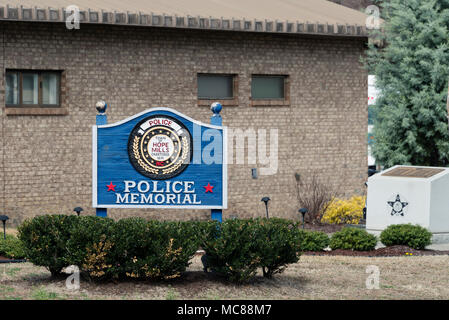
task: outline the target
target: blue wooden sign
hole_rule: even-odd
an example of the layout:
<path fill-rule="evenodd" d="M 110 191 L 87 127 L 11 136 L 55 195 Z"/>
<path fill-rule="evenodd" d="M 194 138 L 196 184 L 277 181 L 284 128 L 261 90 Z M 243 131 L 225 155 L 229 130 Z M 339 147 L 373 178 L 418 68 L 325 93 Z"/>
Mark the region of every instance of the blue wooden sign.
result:
<path fill-rule="evenodd" d="M 97 125 L 93 126 L 93 207 L 97 209 L 97 214 L 103 210 L 106 214 L 106 208 L 168 208 L 191 209 L 212 209 L 213 213 L 227 208 L 227 167 L 225 162 L 226 156 L 226 127 L 221 126 L 221 118 L 217 112 L 212 118 L 212 124 L 201 123 L 175 110 L 167 108 L 153 108 L 113 124 L 106 124 L 105 115 L 97 115 Z"/>

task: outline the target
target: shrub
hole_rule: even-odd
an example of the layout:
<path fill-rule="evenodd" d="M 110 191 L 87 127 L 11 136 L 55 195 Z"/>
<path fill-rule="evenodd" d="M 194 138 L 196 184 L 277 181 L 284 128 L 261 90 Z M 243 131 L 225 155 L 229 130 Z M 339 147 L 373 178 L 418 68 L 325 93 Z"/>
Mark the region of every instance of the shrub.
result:
<path fill-rule="evenodd" d="M 301 243 L 300 232 L 296 223 L 288 220 L 276 218 L 272 218 L 270 219 L 258 219 L 254 221 L 256 227 L 255 234 L 253 241 L 255 248 L 254 250 L 258 253 L 264 277 L 271 278 L 274 274 L 283 272 L 288 264 L 295 263 L 299 260 Z"/>
<path fill-rule="evenodd" d="M 200 244 L 201 224 L 192 222 L 171 222 L 149 221 L 139 218 L 130 218 L 118 221 L 114 228 L 114 236 L 116 264 L 113 268 L 115 274 L 121 277 L 128 276 L 126 277 L 153 279 L 169 279 L 179 277 L 181 272 L 184 272 L 190 263 L 190 260 L 198 249 Z"/>
<path fill-rule="evenodd" d="M 335 196 L 335 191 L 331 188 L 329 184 L 323 183 L 319 181 L 317 172 L 313 172 L 307 179 L 303 180 L 299 174 L 295 174 L 297 198 L 299 205 L 308 209 L 308 213 L 305 217 L 309 222 L 316 223 L 320 223 L 323 215 L 332 200 Z"/>
<path fill-rule="evenodd" d="M 262 268 L 264 277 L 271 278 L 274 274 L 283 272 L 288 264 L 298 262 L 300 253 L 300 232 L 295 222 L 276 218 L 266 219 L 260 219 L 240 220 L 236 219 L 227 220 L 221 224 L 209 223 L 207 235 L 202 245 L 206 252 L 205 262 L 208 268 L 234 282 L 245 282 L 250 280 L 256 275 L 258 267 Z"/>
<path fill-rule="evenodd" d="M 27 255 L 34 264 L 47 267 L 53 275 L 60 273 L 63 268 L 72 265 L 78 265 L 83 275 L 93 280 L 116 279 L 128 277 L 144 279 L 162 278 L 167 279 L 177 277 L 185 270 L 199 246 L 201 237 L 205 237 L 207 231 L 203 230 L 204 224 L 193 222 L 171 222 L 149 221 L 139 218 L 123 219 L 117 222 L 111 219 L 92 216 L 59 216 L 55 215 L 38 217 L 25 222 L 19 229 L 20 238 L 23 239 Z"/>
<path fill-rule="evenodd" d="M 306 231 L 300 230 L 300 245 L 301 251 L 321 251 L 328 247 L 330 241 L 329 237 L 326 233 L 317 231 Z"/>
<path fill-rule="evenodd" d="M 207 264 L 214 271 L 235 282 L 242 282 L 253 278 L 260 266 L 263 270 L 264 276 L 269 277 L 284 270 L 287 264 L 297 262 L 299 258 L 301 242 L 301 234 L 296 223 L 281 219 L 229 220 L 221 224 L 215 221 L 201 222 L 173 222 L 149 221 L 139 218 L 128 218 L 116 222 L 111 219 L 91 216 L 69 216 L 54 215 L 37 217 L 26 221 L 19 229 L 19 237 L 23 242 L 26 256 L 34 264 L 47 267 L 53 275 L 60 273 L 63 268 L 72 265 L 77 265 L 84 276 L 94 280 L 131 278 L 146 279 L 169 279 L 179 277 L 187 268 L 191 259 L 200 245 L 207 251 Z"/>
<path fill-rule="evenodd" d="M 418 225 L 404 224 L 400 224 L 396 225 L 391 225 L 381 232 L 380 239 L 383 244 L 387 246 L 398 245 L 406 245 L 417 250 L 424 249 L 426 246 L 431 244 L 432 233 L 425 228 Z"/>
<path fill-rule="evenodd" d="M 325 212 L 321 221 L 325 223 L 338 224 L 344 223 L 347 224 L 358 224 L 363 217 L 363 208 L 365 207 L 365 203 L 366 197 L 362 196 L 354 196 L 349 199 L 335 199 L 331 201 Z"/>
<path fill-rule="evenodd" d="M 45 215 L 26 220 L 18 229 L 19 233 L 18 236 L 24 246 L 25 257 L 31 262 L 37 265 L 46 267 L 50 271 L 53 276 L 59 274 L 66 265 L 66 258 L 67 252 L 66 247 L 67 241 L 71 238 L 70 230 L 73 224 L 77 220 L 77 216 L 55 215 Z"/>
<path fill-rule="evenodd" d="M 343 228 L 343 229 L 333 234 L 330 241 L 330 246 L 332 250 L 339 249 L 348 249 L 352 250 L 363 251 L 374 250 L 377 243 L 377 238 L 373 235 L 370 234 L 365 230 L 357 228 Z"/>
<path fill-rule="evenodd" d="M 100 279 L 112 277 L 114 273 L 113 266 L 115 259 L 114 253 L 113 230 L 115 223 L 111 218 L 102 218 L 94 216 L 83 216 L 77 218 L 75 223 L 73 223 L 70 230 L 71 236 L 67 243 L 67 252 L 65 258 L 65 266 L 74 265 L 78 266 L 85 276 L 95 279 Z"/>
<path fill-rule="evenodd" d="M 214 225 L 208 230 L 210 231 L 206 236 L 202 244 L 203 249 L 206 251 L 206 265 L 213 271 L 225 277 L 229 280 L 235 282 L 244 282 L 250 280 L 256 275 L 258 266 L 260 266 L 261 258 L 258 252 L 256 252 L 254 243 L 256 231 L 256 225 L 253 220 L 249 220 L 229 219 L 220 224 L 216 221 L 210 223 Z"/>
<path fill-rule="evenodd" d="M 24 247 L 22 241 L 16 237 L 12 235 L 6 235 L 6 239 L 5 240 L 3 236 L 4 235 L 0 236 L 0 255 L 2 255 L 8 258 L 13 259 L 21 259 L 25 258 L 25 254 Z"/>

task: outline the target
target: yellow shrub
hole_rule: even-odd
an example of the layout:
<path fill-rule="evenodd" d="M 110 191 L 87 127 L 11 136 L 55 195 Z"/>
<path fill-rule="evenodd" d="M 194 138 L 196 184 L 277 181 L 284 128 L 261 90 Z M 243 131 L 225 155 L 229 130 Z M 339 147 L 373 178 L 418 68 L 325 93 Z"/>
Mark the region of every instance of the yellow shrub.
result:
<path fill-rule="evenodd" d="M 321 221 L 325 223 L 338 224 L 342 223 L 351 224 L 358 224 L 363 217 L 363 209 L 365 206 L 365 196 L 353 196 L 349 199 L 333 199 L 330 204 L 327 208 L 323 216 Z"/>

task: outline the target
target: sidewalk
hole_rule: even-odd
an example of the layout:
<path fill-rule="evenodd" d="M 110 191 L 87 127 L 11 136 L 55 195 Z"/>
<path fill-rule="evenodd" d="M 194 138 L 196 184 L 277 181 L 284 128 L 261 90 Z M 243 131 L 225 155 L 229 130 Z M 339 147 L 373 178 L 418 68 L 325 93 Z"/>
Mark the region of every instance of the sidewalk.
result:
<path fill-rule="evenodd" d="M 437 244 L 432 244 L 426 247 L 426 249 L 441 251 L 449 251 L 449 243 L 439 243 Z M 376 249 L 382 248 L 386 246 L 384 245 L 379 241 L 377 245 L 376 244 Z"/>

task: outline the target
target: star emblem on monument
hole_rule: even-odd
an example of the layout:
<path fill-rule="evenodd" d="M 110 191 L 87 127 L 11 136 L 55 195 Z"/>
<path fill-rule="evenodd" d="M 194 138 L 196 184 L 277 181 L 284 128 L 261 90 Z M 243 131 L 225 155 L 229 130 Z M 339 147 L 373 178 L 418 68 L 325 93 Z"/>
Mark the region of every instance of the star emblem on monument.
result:
<path fill-rule="evenodd" d="M 108 189 L 107 191 L 109 192 L 110 191 L 114 191 L 115 193 L 115 187 L 117 186 L 112 184 L 114 183 L 110 182 L 110 184 L 106 186 Z"/>
<path fill-rule="evenodd" d="M 401 201 L 399 193 L 398 195 L 397 193 L 395 201 L 387 201 L 388 205 L 392 207 L 391 216 L 398 215 L 404 216 L 404 209 L 408 204 L 408 202 Z"/>
<path fill-rule="evenodd" d="M 207 186 L 203 186 L 205 189 L 205 193 L 211 192 L 212 194 L 213 192 L 213 190 L 211 190 L 215 187 L 211 185 L 210 184 L 209 182 Z"/>

